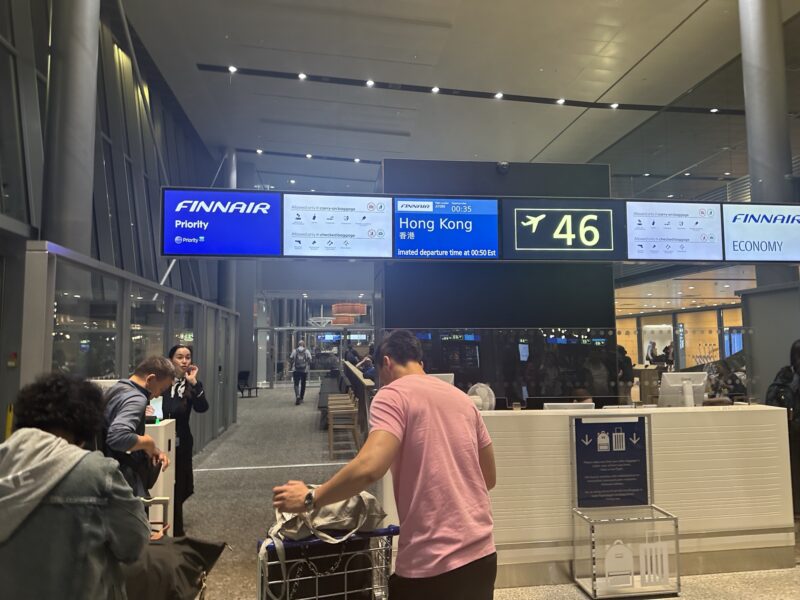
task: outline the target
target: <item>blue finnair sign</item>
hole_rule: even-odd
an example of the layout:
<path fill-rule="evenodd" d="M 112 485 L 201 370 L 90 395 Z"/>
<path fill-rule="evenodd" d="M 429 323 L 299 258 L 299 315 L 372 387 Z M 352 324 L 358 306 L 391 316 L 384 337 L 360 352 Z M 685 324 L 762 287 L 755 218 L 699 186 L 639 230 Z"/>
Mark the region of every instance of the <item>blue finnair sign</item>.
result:
<path fill-rule="evenodd" d="M 162 213 L 162 249 L 164 255 L 205 256 L 279 256 L 281 252 L 281 194 L 249 191 L 173 189 L 165 188 L 163 192 Z"/>

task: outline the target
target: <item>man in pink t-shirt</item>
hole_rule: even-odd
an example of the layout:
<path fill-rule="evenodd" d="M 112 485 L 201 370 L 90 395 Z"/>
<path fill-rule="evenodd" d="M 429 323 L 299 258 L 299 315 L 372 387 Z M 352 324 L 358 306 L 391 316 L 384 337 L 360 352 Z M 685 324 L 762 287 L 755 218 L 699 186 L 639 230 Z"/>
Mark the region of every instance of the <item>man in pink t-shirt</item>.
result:
<path fill-rule="evenodd" d="M 357 457 L 326 483 L 311 491 L 301 482 L 291 481 L 274 489 L 274 506 L 282 511 L 299 512 L 349 498 L 380 479 L 391 466 L 401 529 L 395 575 L 390 579 L 389 600 L 415 599 L 492 600 L 496 570 L 496 556 L 493 538 L 493 522 L 488 490 L 495 486 L 496 474 L 492 443 L 481 417 L 471 400 L 457 388 L 424 374 L 421 344 L 410 331 L 393 331 L 379 345 L 376 362 L 382 387 L 370 406 L 371 433 Z"/>

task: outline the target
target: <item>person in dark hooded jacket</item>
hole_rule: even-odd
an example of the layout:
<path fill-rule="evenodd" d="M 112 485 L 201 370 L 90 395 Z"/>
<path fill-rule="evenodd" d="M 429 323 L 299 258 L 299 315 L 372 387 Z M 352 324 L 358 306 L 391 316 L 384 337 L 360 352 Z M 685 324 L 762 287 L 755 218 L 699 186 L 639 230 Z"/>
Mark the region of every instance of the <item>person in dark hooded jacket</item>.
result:
<path fill-rule="evenodd" d="M 97 386 L 65 374 L 43 375 L 21 390 L 14 405 L 15 431 L 0 447 L 0 594 L 3 598 L 126 599 L 124 576 L 120 565 L 135 562 L 150 538 L 150 528 L 142 502 L 134 496 L 114 460 L 83 448 L 95 447 L 101 435 L 104 421 L 102 392 Z"/>

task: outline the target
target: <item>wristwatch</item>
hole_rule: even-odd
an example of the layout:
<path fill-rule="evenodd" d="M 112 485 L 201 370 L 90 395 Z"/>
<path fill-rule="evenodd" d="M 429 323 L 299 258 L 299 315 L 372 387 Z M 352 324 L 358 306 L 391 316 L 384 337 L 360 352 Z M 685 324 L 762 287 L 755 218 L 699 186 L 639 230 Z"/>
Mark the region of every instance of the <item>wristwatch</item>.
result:
<path fill-rule="evenodd" d="M 314 507 L 315 495 L 315 491 L 312 487 L 308 492 L 305 497 L 304 501 L 304 505 L 306 512 L 311 512 Z"/>

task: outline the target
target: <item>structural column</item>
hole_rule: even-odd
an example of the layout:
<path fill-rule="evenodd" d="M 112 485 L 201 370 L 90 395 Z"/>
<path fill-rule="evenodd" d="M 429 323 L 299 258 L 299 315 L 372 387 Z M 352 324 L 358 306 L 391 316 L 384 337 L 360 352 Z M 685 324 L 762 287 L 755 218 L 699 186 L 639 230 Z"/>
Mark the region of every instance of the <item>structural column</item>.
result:
<path fill-rule="evenodd" d="M 780 3 L 775 0 L 739 0 L 739 11 L 749 168 L 752 202 L 757 203 L 793 203 L 792 167 L 787 104 L 783 25 Z M 783 266 L 758 266 L 757 271 L 758 286 L 784 282 L 797 279 L 797 269 Z"/>
<path fill-rule="evenodd" d="M 47 103 L 47 115 L 43 191 L 42 237 L 88 256 L 91 252 L 91 219 L 86 217 L 93 211 L 93 194 L 97 97 L 97 78 L 100 12 L 100 0 L 61 0 L 52 3 L 50 74 Z"/>
<path fill-rule="evenodd" d="M 218 264 L 218 303 L 223 306 L 232 310 L 236 310 L 236 264 L 234 260 L 228 259 L 221 259 Z M 237 176 L 236 153 L 232 147 L 227 150 L 227 158 L 226 165 L 227 171 L 226 176 L 227 187 L 231 189 L 237 189 Z"/>

